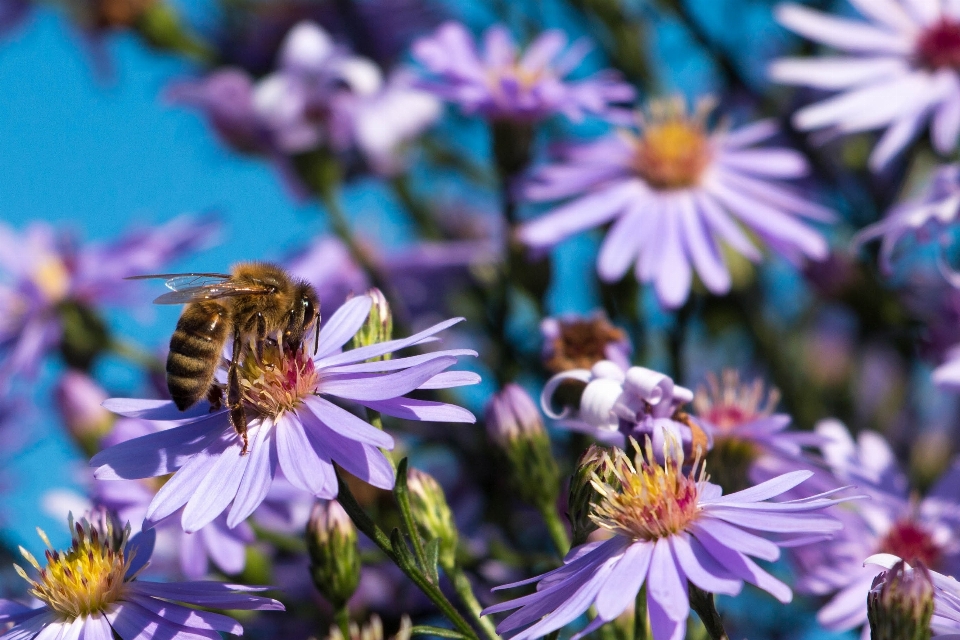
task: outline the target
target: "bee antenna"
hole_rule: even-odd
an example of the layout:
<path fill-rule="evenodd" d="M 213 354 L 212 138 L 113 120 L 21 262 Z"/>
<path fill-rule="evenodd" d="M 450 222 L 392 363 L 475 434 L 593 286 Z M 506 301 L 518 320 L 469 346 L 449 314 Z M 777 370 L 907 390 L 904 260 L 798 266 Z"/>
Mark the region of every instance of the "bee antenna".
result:
<path fill-rule="evenodd" d="M 320 323 L 319 314 L 316 319 L 315 338 L 315 343 L 314 356 L 318 352 L 319 345 Z"/>

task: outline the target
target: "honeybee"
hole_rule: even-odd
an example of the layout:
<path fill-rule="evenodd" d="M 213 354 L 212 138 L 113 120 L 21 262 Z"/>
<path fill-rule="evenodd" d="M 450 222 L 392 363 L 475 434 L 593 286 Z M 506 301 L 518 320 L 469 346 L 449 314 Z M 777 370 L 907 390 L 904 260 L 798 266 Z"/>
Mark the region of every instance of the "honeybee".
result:
<path fill-rule="evenodd" d="M 230 274 L 204 273 L 165 274 L 134 276 L 127 279 L 163 279 L 171 291 L 153 300 L 158 304 L 186 304 L 171 338 L 166 367 L 166 380 L 171 397 L 179 410 L 184 411 L 206 396 L 214 409 L 223 405 L 223 389 L 213 381 L 226 341 L 232 337 L 233 347 L 227 375 L 226 398 L 230 421 L 243 442 L 241 456 L 248 452 L 247 426 L 238 371 L 244 354 L 252 354 L 260 360 L 265 345 L 295 351 L 302 347 L 305 335 L 311 324 L 315 325 L 315 351 L 319 341 L 319 298 L 314 288 L 307 282 L 293 277 L 276 264 L 245 261 L 234 266 Z"/>

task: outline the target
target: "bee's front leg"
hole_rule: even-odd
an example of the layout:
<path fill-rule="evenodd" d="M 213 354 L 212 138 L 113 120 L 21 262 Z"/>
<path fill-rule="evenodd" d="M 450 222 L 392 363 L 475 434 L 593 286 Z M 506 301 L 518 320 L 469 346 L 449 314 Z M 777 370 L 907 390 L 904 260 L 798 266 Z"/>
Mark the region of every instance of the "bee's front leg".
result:
<path fill-rule="evenodd" d="M 242 400 L 242 393 L 239 378 L 239 367 L 240 353 L 242 349 L 240 331 L 235 329 L 233 353 L 228 371 L 227 398 L 227 405 L 229 409 L 229 416 L 231 424 L 242 440 L 243 444 L 240 455 L 246 455 L 249 447 L 246 418 Z"/>

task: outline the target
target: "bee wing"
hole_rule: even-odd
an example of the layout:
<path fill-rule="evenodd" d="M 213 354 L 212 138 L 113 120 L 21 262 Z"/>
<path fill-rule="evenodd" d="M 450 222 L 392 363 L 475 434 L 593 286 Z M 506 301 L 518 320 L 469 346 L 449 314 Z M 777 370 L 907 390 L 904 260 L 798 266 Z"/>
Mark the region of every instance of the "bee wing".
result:
<path fill-rule="evenodd" d="M 269 293 L 274 290 L 267 285 L 235 283 L 230 280 L 231 276 L 227 274 L 205 273 L 185 273 L 183 274 L 162 274 L 133 276 L 126 279 L 163 279 L 171 292 L 160 296 L 153 301 L 157 304 L 182 304 L 231 296 Z"/>

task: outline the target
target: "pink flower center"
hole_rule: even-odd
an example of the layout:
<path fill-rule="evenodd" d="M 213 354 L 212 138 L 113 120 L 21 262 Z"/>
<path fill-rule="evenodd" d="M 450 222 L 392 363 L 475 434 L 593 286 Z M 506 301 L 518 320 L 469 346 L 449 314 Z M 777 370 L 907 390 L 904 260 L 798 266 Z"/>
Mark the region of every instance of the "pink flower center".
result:
<path fill-rule="evenodd" d="M 919 37 L 916 44 L 916 54 L 922 66 L 934 70 L 942 68 L 949 68 L 960 70 L 960 22 L 949 20 L 944 18 L 927 28 Z"/>
<path fill-rule="evenodd" d="M 770 415 L 779 399 L 779 393 L 775 390 L 765 391 L 762 381 L 756 380 L 751 384 L 741 384 L 738 372 L 734 370 L 725 370 L 719 379 L 714 375 L 708 376 L 708 387 L 698 387 L 694 400 L 694 408 L 698 417 L 729 435 L 735 436 L 735 429 L 758 418 Z"/>
<path fill-rule="evenodd" d="M 901 520 L 896 522 L 880 542 L 878 550 L 880 552 L 896 555 L 908 563 L 913 563 L 918 560 L 923 562 L 927 567 L 936 566 L 941 556 L 941 547 L 934 542 L 929 532 L 911 520 Z"/>
<path fill-rule="evenodd" d="M 307 350 L 302 348 L 294 352 L 288 350 L 281 353 L 277 347 L 266 348 L 260 362 L 252 353 L 246 357 L 241 368 L 240 383 L 245 404 L 261 415 L 275 418 L 285 411 L 293 411 L 304 398 L 316 392 L 318 384 L 318 375 L 312 358 L 307 354 Z"/>

